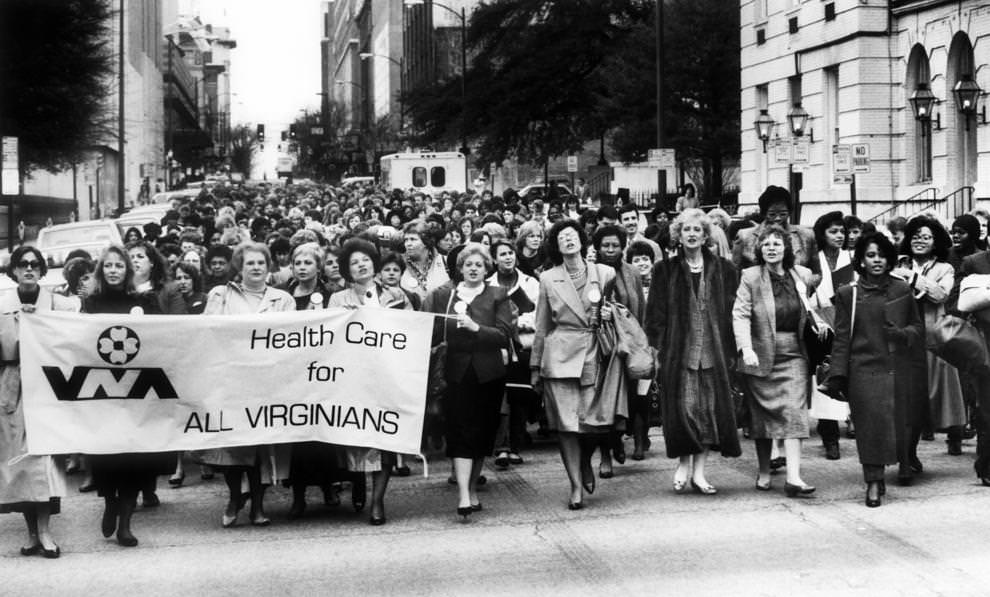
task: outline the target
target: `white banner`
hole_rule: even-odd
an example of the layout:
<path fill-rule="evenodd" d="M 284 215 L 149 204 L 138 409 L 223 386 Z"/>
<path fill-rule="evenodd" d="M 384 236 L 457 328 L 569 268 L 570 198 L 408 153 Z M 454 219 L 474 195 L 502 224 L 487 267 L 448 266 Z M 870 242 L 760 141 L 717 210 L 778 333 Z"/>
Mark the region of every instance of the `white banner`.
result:
<path fill-rule="evenodd" d="M 21 314 L 20 335 L 21 368 L 28 447 L 31 454 L 155 452 L 305 441 L 322 441 L 344 445 L 374 447 L 402 453 L 420 452 L 433 315 L 388 309 L 359 309 L 220 316 L 85 315 L 53 312 Z"/>

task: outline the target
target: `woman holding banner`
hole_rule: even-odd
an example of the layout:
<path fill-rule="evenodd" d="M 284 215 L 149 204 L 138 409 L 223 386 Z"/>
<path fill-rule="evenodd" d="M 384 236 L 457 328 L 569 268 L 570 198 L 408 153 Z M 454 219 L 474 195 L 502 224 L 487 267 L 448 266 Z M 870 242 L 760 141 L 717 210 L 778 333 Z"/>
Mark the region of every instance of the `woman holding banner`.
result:
<path fill-rule="evenodd" d="M 348 309 L 375 308 L 413 309 L 404 292 L 400 288 L 382 286 L 375 278 L 381 268 L 380 255 L 374 244 L 364 239 L 355 238 L 345 242 L 340 252 L 341 273 L 348 284 L 348 288 L 332 294 L 327 308 L 343 308 Z M 371 448 L 347 447 L 348 469 L 355 474 L 352 489 L 352 498 L 355 509 L 360 510 L 365 502 L 366 482 L 366 472 L 372 472 L 372 504 L 369 523 L 376 526 L 386 524 L 384 498 L 394 461 L 394 454 Z"/>
<path fill-rule="evenodd" d="M 99 495 L 105 499 L 105 508 L 102 519 L 102 532 L 105 537 L 110 537 L 116 531 L 117 541 L 121 546 L 132 547 L 137 545 L 138 541 L 131 531 L 130 524 L 139 491 L 153 485 L 158 474 L 171 474 L 174 463 L 173 454 L 122 453 L 124 454 L 94 455 L 89 457 L 94 481 Z M 161 313 L 156 297 L 150 293 L 135 293 L 132 286 L 134 270 L 127 251 L 119 245 L 111 245 L 105 249 L 96 267 L 93 292 L 83 303 L 82 310 L 86 313 L 107 313 L 126 314 L 138 309 L 143 313 Z"/>
<path fill-rule="evenodd" d="M 447 345 L 444 373 L 448 385 L 443 402 L 447 456 L 453 460 L 453 466 L 459 492 L 458 514 L 465 517 L 482 509 L 476 490 L 485 458 L 493 452 L 505 385 L 506 368 L 503 352 L 506 356 L 515 325 L 512 304 L 504 288 L 486 284 L 487 272 L 492 269 L 492 259 L 488 249 L 482 243 L 470 242 L 456 255 L 456 268 L 461 281 L 456 284 L 444 285 L 427 295 L 422 310 L 445 315 L 435 320 L 442 331 L 433 335 L 446 337 Z"/>
<path fill-rule="evenodd" d="M 227 529 L 235 524 L 240 510 L 250 497 L 250 523 L 255 526 L 266 526 L 271 523 L 264 513 L 263 503 L 266 486 L 286 475 L 288 469 L 287 452 L 279 446 L 260 445 L 217 449 L 204 452 L 201 457 L 203 463 L 222 470 L 229 492 L 229 500 L 222 518 L 222 526 Z M 215 287 L 209 292 L 205 314 L 259 314 L 295 310 L 295 302 L 291 295 L 268 285 L 267 281 L 272 262 L 268 248 L 263 244 L 249 241 L 238 245 L 234 250 L 231 263 L 231 270 L 239 273 L 238 281 Z M 242 494 L 241 483 L 243 476 L 248 478 L 249 494 Z"/>
<path fill-rule="evenodd" d="M 7 275 L 17 283 L 17 291 L 6 294 L 0 302 L 0 412 L 0 513 L 19 512 L 23 514 L 28 529 L 28 542 L 19 552 L 26 556 L 40 554 L 47 558 L 59 558 L 60 550 L 50 533 L 49 517 L 60 512 L 60 499 L 65 491 L 64 472 L 58 468 L 52 456 L 28 456 L 27 451 L 20 380 L 18 341 L 18 324 L 21 313 L 54 310 L 77 311 L 79 306 L 76 299 L 53 294 L 39 285 L 40 278 L 44 276 L 47 270 L 44 258 L 36 248 L 22 245 L 12 253 Z"/>
<path fill-rule="evenodd" d="M 309 485 L 321 487 L 325 504 L 329 506 L 340 505 L 337 490 L 339 475 L 346 465 L 343 450 L 338 446 L 321 442 L 312 441 L 292 443 L 288 483 L 292 489 L 293 498 L 288 517 L 292 519 L 300 518 L 306 510 L 306 490 Z M 324 309 L 332 294 L 323 283 L 320 275 L 325 259 L 324 249 L 314 242 L 305 242 L 292 249 L 290 261 L 292 278 L 283 289 L 293 297 L 297 311 Z"/>

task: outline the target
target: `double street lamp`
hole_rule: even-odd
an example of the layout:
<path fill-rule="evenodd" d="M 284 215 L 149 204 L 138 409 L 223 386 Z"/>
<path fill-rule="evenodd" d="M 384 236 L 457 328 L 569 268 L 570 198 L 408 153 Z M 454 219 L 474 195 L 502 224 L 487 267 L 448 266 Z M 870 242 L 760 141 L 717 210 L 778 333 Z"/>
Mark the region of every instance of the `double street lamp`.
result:
<path fill-rule="evenodd" d="M 368 52 L 360 52 L 359 56 L 361 60 L 368 60 L 377 57 L 386 59 L 398 66 L 399 70 L 399 95 L 398 99 L 399 107 L 399 133 L 401 134 L 404 129 L 404 112 L 403 93 L 405 92 L 404 77 L 404 62 L 402 58 L 397 60 L 388 55 Z"/>
<path fill-rule="evenodd" d="M 466 89 L 465 85 L 466 75 L 466 13 L 463 6 L 459 11 L 438 2 L 430 2 L 430 5 L 439 7 L 447 11 L 452 14 L 460 20 L 461 70 L 461 78 L 460 85 L 462 117 L 461 118 L 461 146 L 460 150 L 465 156 L 469 153 L 466 137 Z M 404 7 L 420 6 L 425 4 L 425 0 L 403 0 Z"/>

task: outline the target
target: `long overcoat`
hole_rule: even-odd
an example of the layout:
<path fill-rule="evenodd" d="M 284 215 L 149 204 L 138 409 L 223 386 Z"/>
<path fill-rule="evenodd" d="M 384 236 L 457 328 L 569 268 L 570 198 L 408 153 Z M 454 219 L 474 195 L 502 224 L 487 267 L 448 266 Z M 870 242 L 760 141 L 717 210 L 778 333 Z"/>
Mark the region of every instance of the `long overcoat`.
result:
<path fill-rule="evenodd" d="M 843 376 L 847 378 L 850 409 L 856 432 L 856 441 L 861 464 L 895 464 L 909 438 L 909 427 L 923 425 L 927 414 L 927 386 L 924 353 L 924 326 L 910 287 L 903 281 L 886 276 L 880 284 L 873 286 L 861 280 L 856 284 L 857 291 L 855 321 L 851 336 L 850 329 L 854 285 L 844 286 L 836 294 L 836 336 L 833 347 L 830 376 Z M 888 324 L 903 331 L 905 342 L 888 341 L 883 328 Z"/>
<path fill-rule="evenodd" d="M 681 385 L 683 357 L 688 351 L 691 338 L 690 296 L 692 292 L 692 280 L 688 266 L 682 253 L 670 259 L 658 261 L 654 266 L 647 304 L 645 330 L 651 346 L 658 350 L 660 363 L 659 378 L 663 394 L 661 404 L 667 455 L 672 458 L 699 453 L 705 450 L 688 423 L 683 403 Z M 716 384 L 715 408 L 716 426 L 719 434 L 717 447 L 723 456 L 739 456 L 741 452 L 735 418 L 735 409 L 730 390 L 730 365 L 736 353 L 732 325 L 732 310 L 738 282 L 737 272 L 732 263 L 703 249 L 704 275 L 710 293 L 706 311 L 708 328 L 714 331 L 715 361 L 714 369 Z"/>

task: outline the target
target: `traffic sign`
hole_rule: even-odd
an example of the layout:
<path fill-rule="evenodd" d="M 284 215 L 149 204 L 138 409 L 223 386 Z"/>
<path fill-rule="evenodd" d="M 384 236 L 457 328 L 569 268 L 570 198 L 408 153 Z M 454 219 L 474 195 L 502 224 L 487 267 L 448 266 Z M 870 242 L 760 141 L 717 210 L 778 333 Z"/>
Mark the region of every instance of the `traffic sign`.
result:
<path fill-rule="evenodd" d="M 651 166 L 662 169 L 670 169 L 675 167 L 676 163 L 676 156 L 674 148 L 656 148 L 648 150 L 648 160 Z"/>
<path fill-rule="evenodd" d="M 796 165 L 805 165 L 809 163 L 810 153 L 810 140 L 806 137 L 800 137 L 792 138 L 791 149 L 791 162 Z"/>
<path fill-rule="evenodd" d="M 790 143 L 780 139 L 776 139 L 773 141 L 774 157 L 775 161 L 780 164 L 785 164 L 791 162 L 791 156 L 792 148 Z"/>
<path fill-rule="evenodd" d="M 2 139 L 2 169 L 8 169 L 19 170 L 18 137 L 4 136 Z"/>
<path fill-rule="evenodd" d="M 870 146 L 866 143 L 859 143 L 851 145 L 852 153 L 852 169 L 853 173 L 870 173 Z"/>
<path fill-rule="evenodd" d="M 833 174 L 847 174 L 852 173 L 852 153 L 850 145 L 834 145 L 832 149 L 833 155 Z"/>
<path fill-rule="evenodd" d="M 578 157 L 574 155 L 570 155 L 572 156 L 567 156 L 567 171 L 573 173 L 578 172 Z"/>

